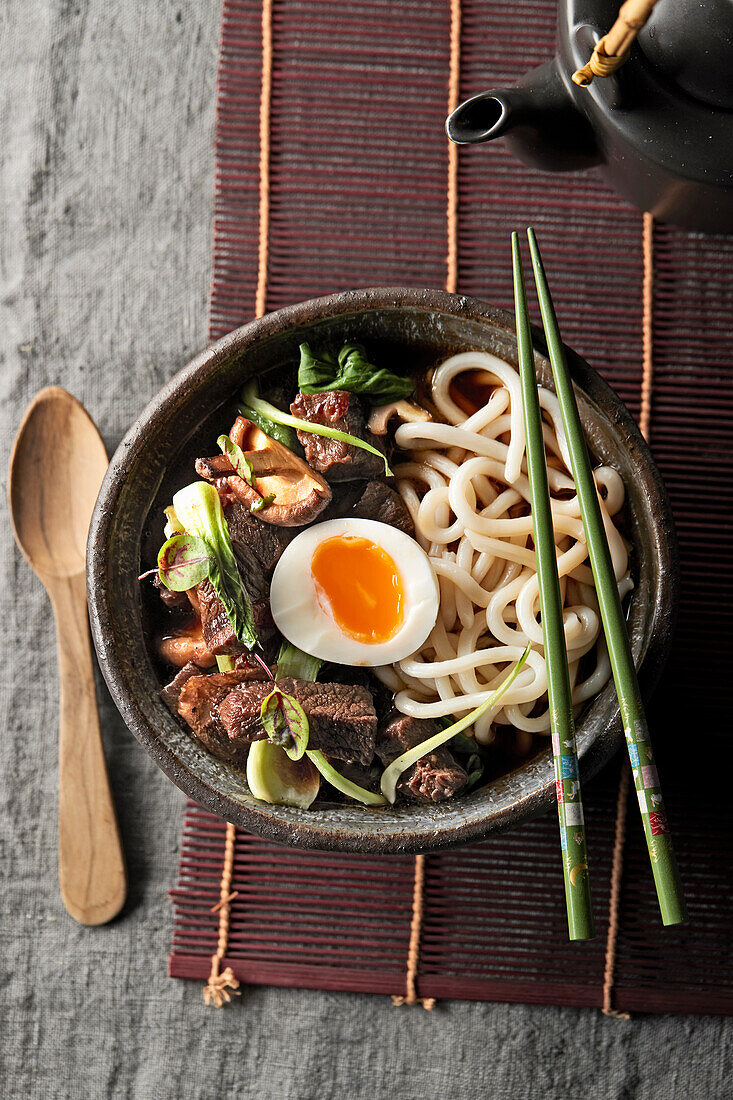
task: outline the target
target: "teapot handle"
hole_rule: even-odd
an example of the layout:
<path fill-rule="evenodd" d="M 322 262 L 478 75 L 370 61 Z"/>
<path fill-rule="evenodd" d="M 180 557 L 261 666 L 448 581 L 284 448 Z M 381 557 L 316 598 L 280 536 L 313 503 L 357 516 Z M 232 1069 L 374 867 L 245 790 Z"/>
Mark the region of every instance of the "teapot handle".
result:
<path fill-rule="evenodd" d="M 597 43 L 587 64 L 574 72 L 572 79 L 575 84 L 584 87 L 590 85 L 595 76 L 604 77 L 611 75 L 627 61 L 631 46 L 648 20 L 658 0 L 627 0 L 620 8 L 616 21 L 608 32 Z"/>

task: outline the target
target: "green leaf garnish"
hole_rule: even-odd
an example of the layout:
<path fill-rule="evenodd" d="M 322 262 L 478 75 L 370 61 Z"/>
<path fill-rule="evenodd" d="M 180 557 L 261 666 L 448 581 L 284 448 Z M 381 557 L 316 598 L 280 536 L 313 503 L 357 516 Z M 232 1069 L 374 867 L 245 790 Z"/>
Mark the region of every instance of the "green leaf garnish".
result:
<path fill-rule="evenodd" d="M 315 424 L 281 411 L 257 395 L 256 381 L 252 381 L 244 388 L 240 410 L 243 416 L 257 423 L 249 413 L 252 412 L 273 423 L 328 438 L 332 438 L 367 451 L 377 456 L 384 462 L 386 475 L 393 476 L 385 455 L 376 448 L 359 438 L 325 425 Z M 274 438 L 273 433 L 263 429 Z M 287 444 L 293 449 L 294 445 Z"/>
<path fill-rule="evenodd" d="M 222 434 L 217 438 L 217 444 L 221 450 L 229 459 L 238 476 L 242 478 L 251 488 L 256 488 L 254 474 L 252 466 L 246 458 L 240 447 L 231 440 L 228 435 Z"/>
<path fill-rule="evenodd" d="M 275 420 L 260 409 L 252 406 L 248 399 L 250 392 L 259 401 L 256 382 L 253 382 L 243 390 L 242 403 L 239 408 L 240 414 L 253 423 L 269 437 L 281 443 L 294 452 L 298 451 L 298 442 L 295 430 L 291 427 Z M 263 407 L 268 406 L 269 403 L 261 401 Z M 269 406 L 277 412 L 274 406 Z"/>
<path fill-rule="evenodd" d="M 208 578 L 225 609 L 237 638 L 244 647 L 251 650 L 257 643 L 251 603 L 240 577 L 219 495 L 215 487 L 207 482 L 198 481 L 182 489 L 174 496 L 173 505 L 178 520 L 188 534 L 203 540 L 212 552 Z"/>
<path fill-rule="evenodd" d="M 260 714 L 261 721 L 269 740 L 283 748 L 289 757 L 295 761 L 300 760 L 306 750 L 309 737 L 309 724 L 303 708 L 292 696 L 282 691 L 276 686 L 262 702 Z"/>
<path fill-rule="evenodd" d="M 250 508 L 250 512 L 257 513 L 270 504 L 276 499 L 276 493 L 271 493 L 264 497 L 261 497 L 254 501 Z"/>
<path fill-rule="evenodd" d="M 169 589 L 176 592 L 185 591 L 194 587 L 208 576 L 214 556 L 212 550 L 203 539 L 187 534 L 176 534 L 167 540 L 160 549 L 158 556 L 158 574 L 162 583 Z"/>
<path fill-rule="evenodd" d="M 163 510 L 166 517 L 166 521 L 164 529 L 164 533 L 167 539 L 172 537 L 175 534 L 180 534 L 184 533 L 184 529 L 179 522 L 172 506 L 169 506 Z"/>
<path fill-rule="evenodd" d="M 273 689 L 262 702 L 260 712 L 260 719 L 269 740 L 282 746 L 282 737 L 283 719 L 280 708 L 280 694 Z"/>
<path fill-rule="evenodd" d="M 386 805 L 386 798 L 381 795 L 370 791 L 344 778 L 329 762 L 322 752 L 314 750 L 307 752 L 307 756 L 326 780 L 334 787 L 342 793 L 366 805 Z"/>
<path fill-rule="evenodd" d="M 289 757 L 293 760 L 299 760 L 306 750 L 309 738 L 309 722 L 301 705 L 289 694 L 280 692 L 281 700 L 280 705 L 286 727 L 292 740 L 292 744 L 283 746 Z"/>
<path fill-rule="evenodd" d="M 531 650 L 530 642 L 513 669 L 496 689 L 475 709 L 443 730 L 402 754 L 389 764 L 382 776 L 380 785 L 382 793 L 391 804 L 395 801 L 397 783 L 402 773 L 423 757 L 448 742 L 454 736 L 470 726 L 484 713 L 495 706 L 514 681 L 524 665 Z"/>
<path fill-rule="evenodd" d="M 467 777 L 466 791 L 470 790 L 478 784 L 483 776 L 484 772 L 484 763 L 481 757 L 478 753 L 473 753 L 469 758 L 466 765 Z"/>
<path fill-rule="evenodd" d="M 372 406 L 384 405 L 410 396 L 415 389 L 412 379 L 396 375 L 385 369 L 376 367 L 367 360 L 365 348 L 358 344 L 347 344 L 342 347 L 336 359 L 332 352 L 326 351 L 319 358 L 314 355 L 308 343 L 302 343 L 300 347 L 300 363 L 298 373 L 298 387 L 301 392 L 311 394 L 335 390 L 342 390 L 363 396 Z"/>
<path fill-rule="evenodd" d="M 286 641 L 281 645 L 276 664 L 278 680 L 288 678 L 306 680 L 316 682 L 323 661 L 304 652 L 294 645 Z"/>

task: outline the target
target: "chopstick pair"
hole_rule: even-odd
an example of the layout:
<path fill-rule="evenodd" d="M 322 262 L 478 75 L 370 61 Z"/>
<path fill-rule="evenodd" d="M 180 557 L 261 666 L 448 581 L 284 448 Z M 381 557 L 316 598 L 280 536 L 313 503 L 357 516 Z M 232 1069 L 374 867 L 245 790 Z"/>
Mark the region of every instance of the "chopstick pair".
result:
<path fill-rule="evenodd" d="M 528 235 L 535 280 L 547 346 L 570 455 L 573 475 L 603 624 L 663 925 L 673 925 L 686 921 L 685 905 L 631 650 L 588 453 L 559 329 L 534 230 L 529 228 Z M 548 685 L 569 931 L 570 939 L 583 939 L 594 935 L 572 705 L 541 419 L 531 333 L 518 235 L 512 234 L 515 305 L 519 365 L 523 394 L 529 478 Z"/>

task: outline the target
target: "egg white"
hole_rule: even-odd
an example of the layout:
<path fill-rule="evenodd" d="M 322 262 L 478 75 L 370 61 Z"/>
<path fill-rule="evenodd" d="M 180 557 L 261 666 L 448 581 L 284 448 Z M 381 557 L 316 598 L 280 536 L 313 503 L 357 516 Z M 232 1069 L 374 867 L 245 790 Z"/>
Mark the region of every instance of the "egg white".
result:
<path fill-rule="evenodd" d="M 439 604 L 439 586 L 429 558 L 413 538 L 396 528 L 378 521 L 346 518 L 326 521 L 302 531 L 287 547 L 277 563 L 272 579 L 270 593 L 271 612 L 278 630 L 293 644 L 312 656 L 339 664 L 370 667 L 393 663 L 412 654 L 424 643 L 436 622 Z M 389 641 L 374 644 L 361 642 L 344 633 L 319 601 L 311 569 L 312 558 L 318 545 L 328 539 L 345 535 L 366 538 L 382 548 L 393 560 L 403 587 L 403 625 Z"/>

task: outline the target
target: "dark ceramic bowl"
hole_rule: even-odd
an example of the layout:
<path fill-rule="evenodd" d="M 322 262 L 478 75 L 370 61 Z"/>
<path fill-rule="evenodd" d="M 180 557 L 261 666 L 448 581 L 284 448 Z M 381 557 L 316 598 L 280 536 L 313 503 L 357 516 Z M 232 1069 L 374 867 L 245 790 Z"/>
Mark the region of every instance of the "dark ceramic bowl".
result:
<path fill-rule="evenodd" d="M 463 797 L 440 805 L 409 805 L 372 810 L 353 804 L 304 810 L 263 804 L 251 796 L 243 774 L 211 757 L 171 715 L 160 699 L 160 673 L 148 647 L 143 589 L 137 575 L 150 565 L 161 539 L 162 511 L 173 491 L 193 478 L 192 458 L 228 425 L 234 397 L 249 376 L 296 362 L 299 341 L 312 338 L 318 343 L 358 340 L 365 343 L 378 361 L 430 364 L 460 349 L 487 349 L 516 363 L 514 321 L 510 314 L 475 300 L 436 291 L 388 288 L 346 292 L 288 307 L 235 330 L 195 358 L 151 402 L 118 448 L 104 481 L 91 524 L 88 549 L 88 593 L 94 639 L 103 673 L 126 723 L 162 769 L 189 796 L 224 819 L 269 839 L 306 847 L 361 852 L 399 853 L 444 847 L 482 838 L 491 832 L 516 825 L 551 807 L 554 801 L 553 763 L 549 747 L 514 771 Z M 635 586 L 630 602 L 629 621 L 634 657 L 641 670 L 642 690 L 647 696 L 660 674 L 670 642 L 676 604 L 677 564 L 672 517 L 662 481 L 647 447 L 625 406 L 593 369 L 569 351 L 587 437 L 596 456 L 618 468 L 625 480 Z M 583 777 L 595 773 L 617 748 L 622 736 L 615 691 L 610 682 L 586 711 L 577 730 Z M 549 363 L 538 354 L 537 365 L 546 386 L 550 378 Z"/>

